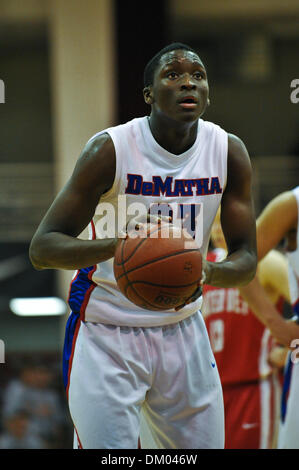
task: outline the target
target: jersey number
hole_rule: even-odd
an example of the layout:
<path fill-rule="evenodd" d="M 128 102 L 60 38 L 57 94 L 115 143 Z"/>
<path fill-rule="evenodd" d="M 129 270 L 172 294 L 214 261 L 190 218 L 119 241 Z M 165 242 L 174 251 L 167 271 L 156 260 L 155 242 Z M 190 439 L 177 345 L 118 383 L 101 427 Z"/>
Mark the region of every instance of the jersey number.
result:
<path fill-rule="evenodd" d="M 203 211 L 201 203 L 178 203 L 176 215 L 181 222 L 181 226 L 197 241 L 199 248 L 202 243 L 202 218 L 203 216 L 202 211 Z M 171 216 L 172 218 L 175 216 L 174 209 L 171 204 L 165 203 L 153 203 L 150 207 L 149 211 L 152 215 Z"/>
<path fill-rule="evenodd" d="M 224 346 L 224 321 L 220 319 L 218 319 L 210 322 L 209 333 L 211 345 L 213 352 L 219 352 L 223 350 Z"/>

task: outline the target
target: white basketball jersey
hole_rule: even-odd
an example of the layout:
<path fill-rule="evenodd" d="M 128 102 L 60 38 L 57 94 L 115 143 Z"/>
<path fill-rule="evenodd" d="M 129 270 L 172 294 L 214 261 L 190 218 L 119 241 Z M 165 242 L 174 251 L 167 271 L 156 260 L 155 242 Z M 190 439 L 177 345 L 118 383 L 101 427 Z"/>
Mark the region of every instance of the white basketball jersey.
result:
<path fill-rule="evenodd" d="M 132 216 L 138 216 L 138 207 L 154 213 L 160 207 L 167 204 L 177 212 L 177 217 L 188 220 L 188 213 L 192 213 L 195 221 L 202 225 L 200 240 L 200 249 L 204 257 L 206 256 L 211 228 L 226 185 L 228 141 L 227 133 L 217 125 L 200 119 L 198 123 L 198 131 L 196 140 L 190 149 L 178 155 L 172 154 L 160 146 L 152 135 L 147 117 L 133 119 L 125 124 L 109 128 L 97 134 L 93 138 L 105 132 L 109 134 L 114 144 L 116 156 L 116 171 L 114 183 L 111 189 L 102 195 L 90 225 L 90 238 L 114 237 L 114 230 L 122 229 Z M 72 310 L 80 312 L 83 319 L 87 321 L 124 326 L 158 326 L 179 322 L 201 309 L 202 297 L 177 312 L 173 309 L 162 311 L 152 311 L 141 308 L 133 304 L 119 291 L 114 277 L 113 258 L 99 264 L 77 271 L 71 285 L 69 301 Z"/>
<path fill-rule="evenodd" d="M 293 193 L 296 199 L 298 208 L 298 213 L 297 236 L 297 249 L 293 252 L 287 252 L 287 256 L 289 261 L 289 283 L 291 300 L 293 307 L 294 311 L 299 315 L 299 185 L 293 189 Z"/>

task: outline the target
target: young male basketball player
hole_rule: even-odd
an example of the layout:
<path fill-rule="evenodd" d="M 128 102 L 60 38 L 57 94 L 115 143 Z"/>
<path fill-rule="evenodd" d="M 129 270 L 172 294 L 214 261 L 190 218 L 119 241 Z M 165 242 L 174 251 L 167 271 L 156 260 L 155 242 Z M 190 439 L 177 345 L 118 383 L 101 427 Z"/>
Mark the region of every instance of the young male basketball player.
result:
<path fill-rule="evenodd" d="M 290 294 L 296 321 L 286 321 L 271 312 L 267 320 L 273 334 L 283 344 L 290 348 L 289 354 L 285 369 L 285 375 L 283 389 L 280 432 L 278 444 L 279 448 L 299 448 L 299 410 L 298 403 L 299 377 L 298 356 L 299 330 L 298 320 L 299 314 L 299 232 L 298 228 L 299 218 L 299 185 L 292 190 L 284 192 L 275 197 L 266 207 L 258 218 L 257 226 L 258 255 L 260 260 L 282 240 L 286 240 L 285 247 L 287 256 L 289 260 L 289 272 Z M 254 309 L 258 303 L 262 305 L 259 287 L 255 278 L 251 284 L 241 289 L 243 296 Z"/>
<path fill-rule="evenodd" d="M 277 428 L 279 412 L 279 399 L 281 391 L 280 380 L 281 376 L 277 369 L 273 369 L 268 362 L 269 357 L 274 345 L 269 329 L 261 322 L 264 312 L 258 312 L 258 318 L 240 295 L 238 288 L 234 287 L 228 289 L 205 285 L 203 289 L 203 305 L 202 309 L 219 372 L 223 390 L 225 417 L 225 449 L 253 449 L 272 448 L 276 443 Z M 285 256 L 276 250 L 271 250 L 258 266 L 257 276 L 264 290 L 264 296 L 268 296 L 270 303 L 278 309 L 277 314 L 281 316 L 282 304 L 283 299 L 290 303 L 288 279 L 288 264 Z M 208 259 L 212 261 L 222 260 L 226 255 L 226 245 L 223 235 L 220 222 L 220 211 L 218 211 L 212 227 L 211 238 L 214 248 L 208 252 Z"/>
<path fill-rule="evenodd" d="M 35 268 L 77 269 L 71 285 L 69 301 L 72 312 L 67 323 L 64 353 L 64 378 L 78 446 L 85 448 L 137 448 L 141 408 L 148 423 L 157 448 L 222 448 L 224 444 L 223 400 L 219 376 L 200 309 L 202 296 L 178 310 L 152 311 L 137 307 L 119 293 L 113 274 L 113 258 L 117 241 L 116 237 L 103 239 L 99 221 L 101 217 L 100 203 L 110 203 L 118 214 L 118 195 L 126 195 L 127 206 L 138 201 L 148 207 L 159 203 L 183 205 L 191 210 L 195 205 L 203 211 L 203 241 L 201 252 L 205 258 L 212 223 L 220 203 L 222 207 L 222 224 L 228 247 L 228 257 L 220 263 L 205 263 L 203 275 L 207 283 L 226 287 L 246 284 L 253 278 L 256 268 L 256 244 L 255 221 L 251 189 L 251 164 L 246 148 L 239 138 L 227 133 L 217 125 L 200 119 L 209 101 L 209 89 L 206 69 L 196 51 L 183 44 L 175 43 L 161 50 L 145 67 L 144 99 L 151 108 L 150 116 L 135 119 L 125 124 L 104 130 L 92 137 L 86 145 L 69 181 L 57 197 L 42 221 L 31 243 L 30 256 Z M 83 240 L 76 238 L 89 223 L 91 240 Z M 142 448 L 147 447 L 141 433 Z"/>

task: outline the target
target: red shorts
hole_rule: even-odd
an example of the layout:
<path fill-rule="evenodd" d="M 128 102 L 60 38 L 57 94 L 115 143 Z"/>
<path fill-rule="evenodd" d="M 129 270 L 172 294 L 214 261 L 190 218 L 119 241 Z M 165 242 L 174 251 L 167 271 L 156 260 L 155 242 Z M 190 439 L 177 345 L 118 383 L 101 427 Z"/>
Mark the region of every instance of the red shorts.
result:
<path fill-rule="evenodd" d="M 274 382 L 273 378 L 268 378 L 259 382 L 230 386 L 224 386 L 223 391 L 225 414 L 225 449 L 259 449 L 272 448 L 275 431 L 275 426 L 277 419 L 277 408 L 279 404 L 279 391 L 277 391 L 278 384 Z"/>

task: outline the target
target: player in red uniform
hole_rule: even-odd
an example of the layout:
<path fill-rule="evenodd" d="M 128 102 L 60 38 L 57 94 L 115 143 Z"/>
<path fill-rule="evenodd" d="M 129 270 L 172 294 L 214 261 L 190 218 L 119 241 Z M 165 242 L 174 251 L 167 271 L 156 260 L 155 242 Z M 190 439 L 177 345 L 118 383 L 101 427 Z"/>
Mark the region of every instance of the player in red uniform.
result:
<path fill-rule="evenodd" d="M 289 263 L 289 280 L 291 300 L 294 314 L 292 320 L 284 321 L 269 308 L 266 308 L 267 314 L 265 320 L 275 338 L 289 349 L 285 369 L 281 408 L 281 421 L 279 430 L 278 449 L 299 449 L 299 443 L 298 435 L 299 427 L 298 391 L 299 387 L 298 347 L 299 329 L 298 321 L 299 307 L 299 232 L 298 228 L 299 218 L 299 185 L 291 190 L 279 194 L 270 201 L 257 219 L 257 236 L 258 258 L 262 259 L 267 253 L 281 241 L 284 240 L 286 253 Z M 242 294 L 253 309 L 261 308 L 265 310 L 265 302 L 260 292 L 260 287 L 256 278 L 247 286 L 242 288 Z"/>
<path fill-rule="evenodd" d="M 244 449 L 272 448 L 274 433 L 274 425 L 277 421 L 276 410 L 279 400 L 279 383 L 268 361 L 269 352 L 273 344 L 272 338 L 269 331 L 250 309 L 248 305 L 242 298 L 237 288 L 216 288 L 212 286 L 204 285 L 204 313 L 209 336 L 219 372 L 223 389 L 225 413 L 225 448 Z M 272 303 L 278 307 L 283 298 L 289 300 L 289 296 L 287 276 L 287 262 L 284 256 L 276 251 L 271 251 L 259 266 L 258 271 L 259 280 L 266 291 Z M 226 248 L 218 213 L 214 223 L 211 236 L 215 249 L 209 253 L 208 260 L 219 262 L 226 256 Z"/>

